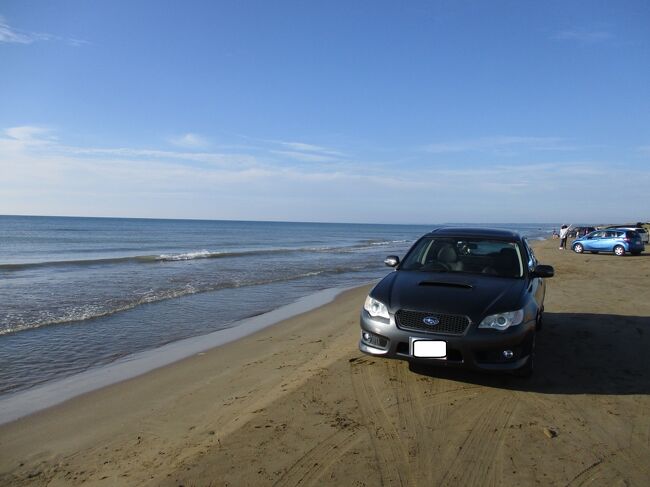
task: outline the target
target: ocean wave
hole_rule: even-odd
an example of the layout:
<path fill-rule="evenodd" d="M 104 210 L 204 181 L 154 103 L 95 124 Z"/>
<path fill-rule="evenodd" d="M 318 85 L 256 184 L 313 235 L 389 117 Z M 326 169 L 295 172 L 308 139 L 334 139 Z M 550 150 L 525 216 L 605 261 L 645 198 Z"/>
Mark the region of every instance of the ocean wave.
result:
<path fill-rule="evenodd" d="M 20 271 L 38 268 L 73 266 L 92 266 L 137 263 L 150 264 L 164 262 L 177 262 L 202 259 L 234 258 L 261 255 L 306 252 L 341 253 L 351 253 L 383 246 L 408 243 L 406 240 L 376 240 L 345 246 L 282 248 L 259 249 L 235 251 L 210 251 L 205 249 L 194 251 L 179 253 L 143 255 L 89 259 L 79 259 L 18 263 L 0 264 L 0 270 L 9 271 Z"/>
<path fill-rule="evenodd" d="M 214 258 L 221 257 L 225 254 L 222 252 L 211 252 L 207 250 L 202 250 L 200 251 L 192 252 L 176 254 L 163 254 L 155 257 L 155 260 L 160 261 L 168 261 L 168 262 L 208 258 Z"/>
<path fill-rule="evenodd" d="M 370 250 L 382 246 L 386 246 L 398 244 L 405 244 L 409 242 L 408 240 L 373 240 L 361 242 L 363 243 L 344 246 L 328 247 L 312 247 L 308 249 L 316 252 L 345 253 L 353 253 L 362 250 Z"/>
<path fill-rule="evenodd" d="M 376 267 L 376 263 L 336 267 L 329 269 L 314 270 L 273 278 L 244 281 L 231 280 L 219 283 L 199 285 L 188 283 L 181 287 L 173 289 L 164 289 L 152 290 L 140 295 L 134 296 L 131 300 L 101 304 L 91 303 L 72 307 L 56 315 L 50 312 L 44 313 L 36 319 L 25 321 L 18 317 L 5 317 L 9 323 L 0 324 L 0 336 L 23 331 L 54 325 L 80 323 L 133 309 L 139 306 L 200 293 L 217 291 L 221 290 L 272 284 L 326 275 L 335 275 L 361 271 Z"/>
<path fill-rule="evenodd" d="M 15 271 L 26 270 L 35 268 L 48 267 L 75 266 L 90 266 L 131 263 L 147 263 L 168 262 L 215 258 L 236 257 L 266 253 L 286 252 L 288 249 L 271 249 L 267 250 L 248 251 L 228 252 L 216 252 L 204 250 L 174 254 L 144 255 L 90 259 L 82 259 L 51 261 L 34 262 L 10 264 L 0 264 L 0 270 Z"/>

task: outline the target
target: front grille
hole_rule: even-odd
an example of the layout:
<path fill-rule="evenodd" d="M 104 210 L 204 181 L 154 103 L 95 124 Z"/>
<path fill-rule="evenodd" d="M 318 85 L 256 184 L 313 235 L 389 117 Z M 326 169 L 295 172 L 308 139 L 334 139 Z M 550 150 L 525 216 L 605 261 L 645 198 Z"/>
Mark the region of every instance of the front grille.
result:
<path fill-rule="evenodd" d="M 463 335 L 470 323 L 469 317 L 461 315 L 442 314 L 433 312 L 425 312 L 406 310 L 398 310 L 395 316 L 397 327 L 404 330 L 410 330 L 441 334 Z M 426 324 L 423 320 L 428 317 L 432 317 L 438 319 L 439 323 L 435 325 Z"/>

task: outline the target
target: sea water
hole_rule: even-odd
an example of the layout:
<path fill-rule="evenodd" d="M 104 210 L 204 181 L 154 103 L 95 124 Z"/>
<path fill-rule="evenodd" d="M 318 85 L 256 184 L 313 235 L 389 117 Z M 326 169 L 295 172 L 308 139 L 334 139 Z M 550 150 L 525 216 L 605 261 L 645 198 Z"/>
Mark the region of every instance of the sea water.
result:
<path fill-rule="evenodd" d="M 323 289 L 348 287 L 376 281 L 391 270 L 383 265 L 385 255 L 403 255 L 418 237 L 439 225 L 391 225 L 228 221 L 0 216 L 0 397 L 113 362 L 124 357 L 176 341 L 232 327 L 245 318 L 261 314 Z M 495 226 L 517 230 L 532 238 L 546 238 L 555 226 L 550 224 L 499 224 Z"/>

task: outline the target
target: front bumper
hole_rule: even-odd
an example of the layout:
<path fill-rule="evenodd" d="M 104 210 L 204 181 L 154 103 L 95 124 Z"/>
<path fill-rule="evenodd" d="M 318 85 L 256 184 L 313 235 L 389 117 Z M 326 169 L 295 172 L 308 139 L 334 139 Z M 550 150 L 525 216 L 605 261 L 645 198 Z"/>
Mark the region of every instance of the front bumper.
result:
<path fill-rule="evenodd" d="M 534 320 L 512 327 L 505 331 L 486 329 L 477 329 L 475 324 L 471 324 L 463 335 L 453 335 L 416 331 L 404 330 L 397 327 L 392 316 L 389 324 L 372 317 L 363 309 L 360 316 L 361 336 L 358 350 L 369 355 L 447 367 L 458 367 L 486 371 L 512 371 L 525 366 L 530 359 L 536 325 Z M 413 356 L 412 344 L 414 339 L 446 341 L 447 354 L 446 358 L 422 358 Z M 512 351 L 512 357 L 505 357 L 504 351 Z M 364 338 L 364 332 L 371 334 L 369 339 Z"/>

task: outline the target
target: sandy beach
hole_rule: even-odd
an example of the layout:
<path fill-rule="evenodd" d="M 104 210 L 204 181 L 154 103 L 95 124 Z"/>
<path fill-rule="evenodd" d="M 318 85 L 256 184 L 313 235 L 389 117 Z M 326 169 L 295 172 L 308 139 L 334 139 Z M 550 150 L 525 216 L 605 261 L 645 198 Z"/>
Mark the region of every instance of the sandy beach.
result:
<path fill-rule="evenodd" d="M 572 253 L 558 250 L 555 239 L 534 244 L 539 262 L 555 266 L 556 276 L 549 280 L 544 328 L 538 337 L 535 373 L 531 379 L 484 375 L 458 370 L 411 368 L 407 362 L 374 359 L 357 351 L 359 311 L 370 285 L 344 292 L 331 303 L 282 322 L 240 340 L 71 400 L 0 427 L 0 485 L 213 485 L 368 485 L 649 485 L 650 474 L 650 252 L 637 257 Z"/>

